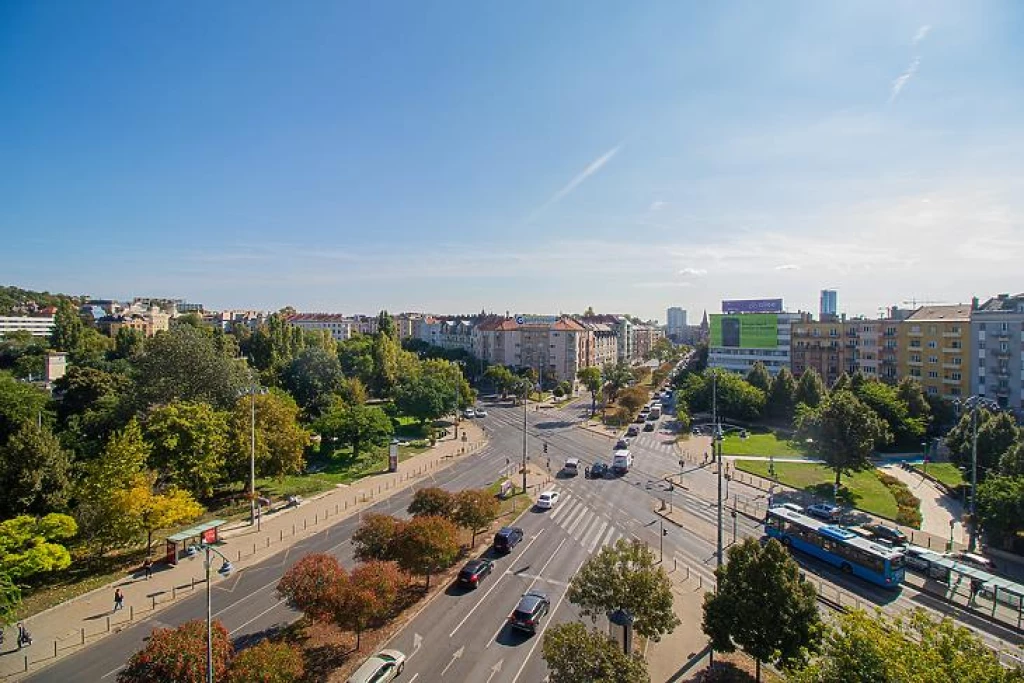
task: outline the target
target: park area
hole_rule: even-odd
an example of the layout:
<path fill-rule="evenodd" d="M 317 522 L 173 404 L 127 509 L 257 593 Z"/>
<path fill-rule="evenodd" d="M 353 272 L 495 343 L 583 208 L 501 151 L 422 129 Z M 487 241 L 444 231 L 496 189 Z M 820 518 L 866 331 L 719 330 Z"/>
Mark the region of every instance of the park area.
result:
<path fill-rule="evenodd" d="M 781 437 L 775 432 L 756 433 L 748 430 L 747 437 L 743 438 L 735 432 L 727 433 L 722 442 L 722 452 L 726 455 L 749 456 L 774 456 L 794 458 L 803 458 L 808 457 L 800 444 Z"/>
<path fill-rule="evenodd" d="M 926 474 L 952 490 L 956 490 L 967 483 L 959 467 L 952 463 L 946 462 L 941 463 L 919 464 L 913 465 L 914 470 L 923 474 Z"/>

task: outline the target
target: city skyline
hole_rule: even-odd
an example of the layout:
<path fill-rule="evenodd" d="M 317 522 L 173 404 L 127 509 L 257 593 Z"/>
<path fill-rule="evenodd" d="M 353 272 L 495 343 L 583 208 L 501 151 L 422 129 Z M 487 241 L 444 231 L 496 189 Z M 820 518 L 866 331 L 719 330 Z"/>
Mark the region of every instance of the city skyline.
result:
<path fill-rule="evenodd" d="M 664 321 L 666 307 L 717 313 L 721 299 L 782 297 L 788 310 L 816 311 L 821 288 L 838 289 L 840 312 L 877 317 L 880 308 L 912 300 L 960 303 L 1018 289 L 1016 264 L 1024 257 L 1024 179 L 1017 163 L 1024 148 L 1017 121 L 1024 94 L 1015 72 L 1024 13 L 1010 2 L 837 6 L 794 2 L 771 7 L 751 2 L 705 7 L 656 2 L 638 7 L 599 2 L 582 15 L 570 4 L 526 3 L 513 7 L 355 7 L 336 5 L 249 9 L 231 2 L 194 11 L 113 2 L 95 6 L 16 4 L 1 10 L 9 32 L 0 65 L 8 105 L 0 140 L 7 162 L 0 171 L 0 224 L 10 258 L 5 279 L 18 286 L 119 298 L 139 294 L 183 298 L 218 307 L 373 313 L 378 310 L 537 312 L 581 312 L 587 307 Z"/>

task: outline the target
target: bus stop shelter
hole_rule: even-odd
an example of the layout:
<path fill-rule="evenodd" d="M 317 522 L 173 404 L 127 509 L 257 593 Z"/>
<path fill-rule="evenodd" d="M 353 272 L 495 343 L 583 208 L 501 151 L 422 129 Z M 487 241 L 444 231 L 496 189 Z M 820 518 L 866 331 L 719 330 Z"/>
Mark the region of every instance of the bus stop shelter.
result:
<path fill-rule="evenodd" d="M 227 522 L 219 519 L 203 523 L 170 536 L 166 539 L 165 560 L 170 565 L 176 565 L 179 559 L 184 556 L 188 556 L 188 551 L 190 547 L 199 543 L 214 544 L 219 542 L 219 528 Z"/>

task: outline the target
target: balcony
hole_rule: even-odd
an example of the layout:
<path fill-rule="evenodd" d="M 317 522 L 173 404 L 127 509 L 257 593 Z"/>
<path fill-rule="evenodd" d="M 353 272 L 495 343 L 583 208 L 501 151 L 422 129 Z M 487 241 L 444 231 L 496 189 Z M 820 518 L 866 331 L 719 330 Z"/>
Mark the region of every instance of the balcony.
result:
<path fill-rule="evenodd" d="M 954 332 L 946 331 L 942 333 L 942 338 L 958 338 L 962 337 L 962 332 Z"/>
<path fill-rule="evenodd" d="M 963 348 L 953 347 L 942 347 L 942 353 L 958 354 L 963 352 L 964 350 Z"/>
<path fill-rule="evenodd" d="M 945 362 L 941 364 L 943 369 L 956 370 L 960 370 L 963 366 L 959 364 L 949 363 Z"/>
<path fill-rule="evenodd" d="M 918 360 L 917 361 L 913 360 L 909 360 L 908 359 L 907 364 L 912 367 L 922 367 L 923 365 L 922 361 Z M 885 362 L 884 360 L 883 363 Z"/>
<path fill-rule="evenodd" d="M 907 333 L 908 336 L 913 337 L 921 337 L 923 336 L 923 332 L 919 330 L 918 331 L 910 330 Z"/>
<path fill-rule="evenodd" d="M 956 386 L 961 384 L 963 380 L 959 380 L 947 378 L 943 378 L 942 383 L 945 385 L 951 385 Z"/>

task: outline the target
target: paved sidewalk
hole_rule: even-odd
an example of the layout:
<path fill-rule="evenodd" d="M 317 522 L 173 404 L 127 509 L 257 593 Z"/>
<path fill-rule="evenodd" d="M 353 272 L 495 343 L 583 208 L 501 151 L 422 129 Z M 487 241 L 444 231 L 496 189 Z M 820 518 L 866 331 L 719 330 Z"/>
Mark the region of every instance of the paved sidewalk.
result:
<path fill-rule="evenodd" d="M 645 654 L 652 683 L 688 680 L 708 665 L 708 640 L 701 627 L 703 615 L 703 599 L 705 593 L 714 589 L 713 584 L 706 581 L 698 580 L 697 575 L 679 563 L 666 567 L 672 580 L 673 610 L 682 623 L 671 633 L 665 636 L 657 643 L 650 643 Z"/>
<path fill-rule="evenodd" d="M 178 599 L 203 589 L 205 574 L 202 559 L 182 559 L 175 568 L 161 563 L 155 565 L 151 580 L 146 580 L 140 571 L 24 620 L 34 639 L 34 644 L 18 652 L 12 646 L 15 634 L 9 632 L 6 645 L 0 647 L 0 678 L 16 680 L 19 674 L 73 653 L 136 620 L 147 617 Z M 428 451 L 411 457 L 401 463 L 398 472 L 372 475 L 347 486 L 343 485 L 307 500 L 295 508 L 265 515 L 258 531 L 244 523 L 232 523 L 225 528 L 218 548 L 233 564 L 237 572 L 291 547 L 297 542 L 397 492 L 415 485 L 457 461 L 458 457 L 479 451 L 487 441 L 481 428 L 469 421 L 462 421 L 462 429 L 468 441 L 445 439 Z M 124 593 L 124 609 L 113 611 L 113 595 L 118 588 Z M 154 540 L 158 548 L 163 538 Z"/>
<path fill-rule="evenodd" d="M 881 470 L 905 483 L 914 495 L 921 500 L 920 509 L 922 516 L 921 530 L 936 536 L 948 538 L 950 533 L 950 522 L 953 522 L 953 538 L 965 544 L 967 540 L 962 522 L 963 510 L 959 501 L 947 495 L 931 481 L 915 471 L 909 471 L 893 464 L 882 466 Z"/>

